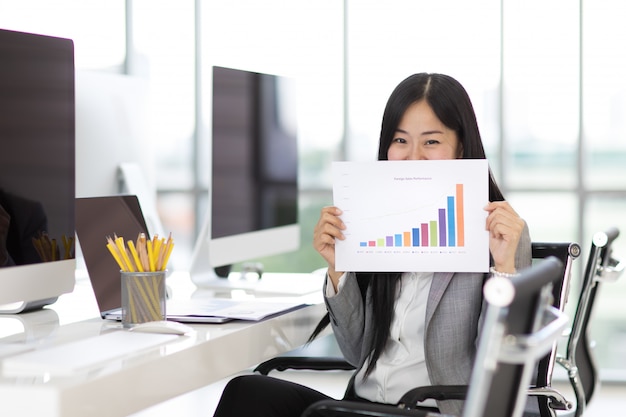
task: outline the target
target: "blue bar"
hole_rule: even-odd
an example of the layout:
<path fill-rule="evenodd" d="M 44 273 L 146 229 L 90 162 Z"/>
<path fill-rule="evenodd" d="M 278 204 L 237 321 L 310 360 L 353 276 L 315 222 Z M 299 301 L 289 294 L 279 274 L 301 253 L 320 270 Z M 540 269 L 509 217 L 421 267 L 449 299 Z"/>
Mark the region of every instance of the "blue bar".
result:
<path fill-rule="evenodd" d="M 448 246 L 452 247 L 456 246 L 456 239 L 455 206 L 455 198 L 452 196 L 447 196 L 447 204 L 448 210 L 447 208 L 448 226 Z"/>
<path fill-rule="evenodd" d="M 412 246 L 416 247 L 420 246 L 420 229 L 418 228 L 412 228 Z"/>
<path fill-rule="evenodd" d="M 396 234 L 394 235 L 395 241 L 395 246 L 398 247 L 402 247 L 402 234 Z"/>

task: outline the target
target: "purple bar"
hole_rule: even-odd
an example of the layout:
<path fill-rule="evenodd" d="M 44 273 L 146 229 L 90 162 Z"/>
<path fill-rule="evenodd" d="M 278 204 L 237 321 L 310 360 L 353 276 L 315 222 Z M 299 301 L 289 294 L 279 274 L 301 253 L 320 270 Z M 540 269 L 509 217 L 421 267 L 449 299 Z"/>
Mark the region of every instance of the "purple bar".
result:
<path fill-rule="evenodd" d="M 386 246 L 388 247 L 392 247 L 393 245 L 393 236 L 386 236 Z"/>
<path fill-rule="evenodd" d="M 443 247 L 447 246 L 446 241 L 446 210 L 444 209 L 440 209 L 438 210 L 439 216 L 439 247 Z"/>

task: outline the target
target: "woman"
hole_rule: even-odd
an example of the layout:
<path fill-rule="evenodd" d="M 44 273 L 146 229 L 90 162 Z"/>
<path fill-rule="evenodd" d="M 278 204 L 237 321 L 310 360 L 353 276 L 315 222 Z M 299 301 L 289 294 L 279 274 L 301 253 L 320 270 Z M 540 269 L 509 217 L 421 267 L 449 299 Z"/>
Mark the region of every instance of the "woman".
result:
<path fill-rule="evenodd" d="M 482 303 L 482 287 L 485 277 L 482 273 L 409 272 L 403 273 L 356 273 L 335 270 L 334 240 L 344 238 L 340 207 L 325 207 L 315 228 L 313 245 L 329 265 L 324 291 L 329 320 L 338 343 L 346 359 L 357 367 L 346 396 L 351 399 L 394 404 L 410 388 L 426 385 L 455 385 L 468 384 L 475 354 Z M 394 89 L 384 110 L 379 145 L 378 160 L 485 159 L 485 154 L 472 105 L 464 88 L 454 79 L 446 75 L 420 73 L 408 77 Z M 232 380 L 225 389 L 214 416 L 297 416 L 313 402 L 327 397 L 323 394 L 305 387 L 269 377 L 245 376 Z M 526 225 L 505 200 L 490 174 L 486 228 L 489 232 L 489 247 L 493 274 L 508 275 L 531 264 L 531 243 Z M 460 415 L 463 403 L 459 401 L 432 401 L 423 406 L 435 408 L 445 414 Z"/>

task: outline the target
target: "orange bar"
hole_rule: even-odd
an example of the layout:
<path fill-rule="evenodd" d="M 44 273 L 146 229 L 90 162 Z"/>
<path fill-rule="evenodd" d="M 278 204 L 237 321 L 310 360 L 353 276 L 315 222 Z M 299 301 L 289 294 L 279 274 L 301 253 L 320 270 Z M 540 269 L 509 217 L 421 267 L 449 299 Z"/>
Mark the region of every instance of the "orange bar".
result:
<path fill-rule="evenodd" d="M 462 247 L 464 246 L 464 213 L 463 190 L 463 184 L 456 184 L 456 212 L 457 224 L 456 228 L 457 234 L 457 246 Z"/>
<path fill-rule="evenodd" d="M 411 246 L 411 232 L 403 232 L 403 246 Z"/>

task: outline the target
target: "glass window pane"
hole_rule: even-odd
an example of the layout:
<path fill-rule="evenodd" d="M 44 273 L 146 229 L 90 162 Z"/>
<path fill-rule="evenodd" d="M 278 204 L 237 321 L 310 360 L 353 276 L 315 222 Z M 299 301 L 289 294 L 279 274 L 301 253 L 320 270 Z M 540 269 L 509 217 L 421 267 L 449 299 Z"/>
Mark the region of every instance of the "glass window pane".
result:
<path fill-rule="evenodd" d="M 573 188 L 576 180 L 579 109 L 579 3 L 568 0 L 556 0 L 548 2 L 541 0 L 504 1 L 503 19 L 503 93 L 504 99 L 503 110 L 507 174 L 507 185 L 542 188 L 556 186 Z"/>
<path fill-rule="evenodd" d="M 132 51 L 129 58 L 129 73 L 149 79 L 151 94 L 149 110 L 152 142 L 156 168 L 156 179 L 157 187 L 167 189 L 191 189 L 193 185 L 192 159 L 195 122 L 195 31 L 194 2 L 173 2 L 165 0 L 133 0 L 132 5 Z"/>
<path fill-rule="evenodd" d="M 485 145 L 494 154 L 499 134 L 498 119 L 498 90 L 500 78 L 500 0 L 485 0 L 469 2 L 462 0 L 448 0 L 435 2 L 422 0 L 401 0 L 389 2 L 375 0 L 348 1 L 348 65 L 349 95 L 348 100 L 350 129 L 347 158 L 351 160 L 376 160 L 381 120 L 385 104 L 394 87 L 407 76 L 419 72 L 439 72 L 451 75 L 464 85 L 472 99 Z"/>
<path fill-rule="evenodd" d="M 509 192 L 505 196 L 515 211 L 527 222 L 532 242 L 575 242 L 580 244 L 581 248 L 585 248 L 582 241 L 581 243 L 578 236 L 578 219 L 580 214 L 578 208 L 578 200 L 575 193 L 567 192 L 556 193 L 552 192 Z M 582 254 L 574 263 L 572 269 L 572 280 L 575 284 L 580 282 L 581 274 L 585 267 Z M 575 310 L 574 301 L 566 305 L 566 314 L 572 314 Z M 565 346 L 559 346 L 559 350 L 565 351 Z M 569 300 L 575 300 L 574 294 Z"/>
<path fill-rule="evenodd" d="M 88 69 L 111 70 L 117 72 L 121 71 L 125 57 L 125 0 L 61 0 L 52 2 L 47 0 L 0 0 L 0 28 L 68 38 L 74 40 L 75 50 L 75 64 L 77 69 Z"/>
<path fill-rule="evenodd" d="M 308 3 L 294 2 L 290 0 L 272 0 L 260 2 L 256 0 L 239 0 L 224 2 L 201 2 L 202 67 L 203 147 L 208 146 L 211 127 L 211 69 L 214 65 L 295 77 L 299 96 L 297 105 L 299 128 L 299 144 L 301 157 L 300 186 L 306 188 L 330 187 L 329 177 L 331 156 L 335 153 L 343 133 L 343 3 L 335 0 L 327 0 Z M 201 169 L 209 169 L 209 154 L 207 150 L 198 156 Z M 209 178 L 207 171 L 200 175 L 201 181 Z"/>
<path fill-rule="evenodd" d="M 619 0 L 595 0 L 584 2 L 583 21 L 584 29 L 583 110 L 585 150 L 584 154 L 587 164 L 584 178 L 587 187 L 595 189 L 624 189 L 626 185 L 626 99 L 626 50 L 618 45 L 626 44 L 626 26 L 623 22 L 626 11 L 626 2 Z"/>
<path fill-rule="evenodd" d="M 182 193 L 169 193 L 160 195 L 157 204 L 158 213 L 167 234 L 171 233 L 175 241 L 176 245 L 172 253 L 170 263 L 172 267 L 181 270 L 186 270 L 190 264 L 193 247 L 195 232 L 194 228 L 195 214 L 193 195 L 189 193 L 180 192 Z"/>
<path fill-rule="evenodd" d="M 531 240 L 536 241 L 567 241 L 578 242 L 577 229 L 579 213 L 576 194 L 567 192 L 551 192 L 547 193 L 537 192 L 509 192 L 505 196 L 515 210 L 528 224 Z"/>

